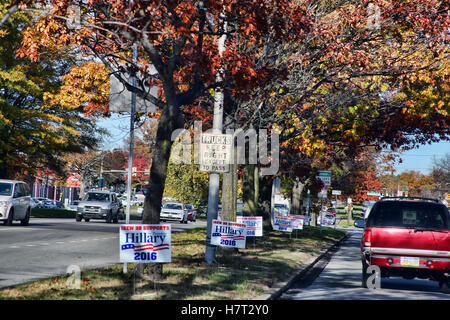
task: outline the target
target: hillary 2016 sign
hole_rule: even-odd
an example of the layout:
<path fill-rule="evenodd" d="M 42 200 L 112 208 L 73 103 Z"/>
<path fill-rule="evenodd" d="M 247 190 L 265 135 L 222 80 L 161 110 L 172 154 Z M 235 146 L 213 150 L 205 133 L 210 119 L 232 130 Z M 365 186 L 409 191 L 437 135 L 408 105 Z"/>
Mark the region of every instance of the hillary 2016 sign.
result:
<path fill-rule="evenodd" d="M 226 221 L 217 220 L 213 220 L 211 234 L 211 244 L 219 246 L 239 248 L 245 248 L 246 244 L 246 225 L 241 223 Z"/>
<path fill-rule="evenodd" d="M 275 216 L 274 215 L 273 228 L 273 229 L 279 231 L 292 232 L 293 227 L 292 226 L 293 221 L 294 219 L 289 217 Z"/>
<path fill-rule="evenodd" d="M 120 226 L 120 262 L 129 263 L 127 262 L 142 263 L 154 262 L 163 263 L 171 262 L 171 225 L 139 225 L 124 225 Z"/>
<path fill-rule="evenodd" d="M 263 227 L 263 220 L 261 216 L 238 216 L 237 215 L 236 220 L 238 223 L 242 223 L 246 225 L 246 236 L 250 236 L 261 237 L 263 232 L 262 233 Z"/>
<path fill-rule="evenodd" d="M 302 230 L 303 228 L 303 216 L 299 215 L 290 215 L 289 217 L 293 219 L 292 224 L 292 228 L 295 229 Z"/>

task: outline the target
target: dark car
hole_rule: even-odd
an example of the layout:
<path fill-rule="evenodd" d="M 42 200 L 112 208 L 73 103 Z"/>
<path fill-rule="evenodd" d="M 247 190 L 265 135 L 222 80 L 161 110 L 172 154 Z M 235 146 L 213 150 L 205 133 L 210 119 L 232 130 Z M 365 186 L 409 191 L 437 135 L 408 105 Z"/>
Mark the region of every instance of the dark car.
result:
<path fill-rule="evenodd" d="M 188 221 L 196 222 L 197 212 L 195 208 L 192 204 L 186 204 L 185 206 L 188 212 Z"/>
<path fill-rule="evenodd" d="M 369 276 L 368 271 L 369 266 L 374 266 L 379 269 L 381 278 L 398 276 L 406 279 L 421 278 L 438 282 L 443 292 L 449 292 L 450 282 L 450 243 L 449 212 L 447 207 L 436 199 L 399 197 L 391 198 L 381 198 L 374 205 L 366 221 L 361 244 L 362 274 L 362 286 L 367 288 Z"/>

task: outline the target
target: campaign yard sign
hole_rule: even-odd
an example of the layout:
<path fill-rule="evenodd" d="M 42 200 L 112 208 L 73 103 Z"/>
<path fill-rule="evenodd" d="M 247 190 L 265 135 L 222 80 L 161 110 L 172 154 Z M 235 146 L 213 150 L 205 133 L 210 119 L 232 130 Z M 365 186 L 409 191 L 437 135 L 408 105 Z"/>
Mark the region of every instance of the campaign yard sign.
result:
<path fill-rule="evenodd" d="M 292 228 L 295 229 L 302 230 L 303 228 L 303 217 L 299 215 L 292 215 L 289 217 L 293 218 L 292 224 Z"/>
<path fill-rule="evenodd" d="M 129 224 L 120 226 L 120 262 L 127 263 L 149 263 L 153 262 L 158 263 L 166 263 L 171 262 L 171 224 L 155 225 Z"/>
<path fill-rule="evenodd" d="M 292 228 L 292 223 L 294 219 L 290 217 L 274 216 L 274 222 L 273 226 L 274 230 L 281 231 L 292 232 L 293 226 Z"/>
<path fill-rule="evenodd" d="M 212 224 L 211 237 L 211 243 L 212 245 L 228 247 L 240 248 L 244 249 L 246 245 L 246 225 L 242 223 L 233 222 L 229 221 L 213 220 Z"/>
<path fill-rule="evenodd" d="M 237 216 L 236 218 L 236 222 L 245 224 L 246 226 L 246 236 L 249 236 L 262 237 L 263 233 L 263 220 L 262 216 Z"/>

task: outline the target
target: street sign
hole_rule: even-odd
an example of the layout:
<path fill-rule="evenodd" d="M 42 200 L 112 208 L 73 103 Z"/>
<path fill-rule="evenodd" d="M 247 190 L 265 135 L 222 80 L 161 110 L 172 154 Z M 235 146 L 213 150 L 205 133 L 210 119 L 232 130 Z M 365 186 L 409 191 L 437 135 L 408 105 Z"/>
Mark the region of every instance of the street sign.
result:
<path fill-rule="evenodd" d="M 317 177 L 318 178 L 321 180 L 322 180 L 323 184 L 327 187 L 331 185 L 331 171 L 319 171 Z"/>
<path fill-rule="evenodd" d="M 120 262 L 129 263 L 127 262 L 140 263 L 164 263 L 171 262 L 171 224 L 156 225 L 128 224 L 120 226 Z"/>
<path fill-rule="evenodd" d="M 233 135 L 229 134 L 218 134 L 202 133 L 200 139 L 200 159 L 199 170 L 204 172 L 225 173 L 229 171 L 229 165 L 232 161 L 232 157 Z"/>

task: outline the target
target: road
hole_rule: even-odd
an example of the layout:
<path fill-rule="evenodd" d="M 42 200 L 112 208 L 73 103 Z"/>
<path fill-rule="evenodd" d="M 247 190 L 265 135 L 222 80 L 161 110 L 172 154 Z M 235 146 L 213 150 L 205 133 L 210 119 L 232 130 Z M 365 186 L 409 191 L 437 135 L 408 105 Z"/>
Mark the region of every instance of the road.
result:
<path fill-rule="evenodd" d="M 83 268 L 99 267 L 119 263 L 119 224 L 109 224 L 99 220 L 92 220 L 88 223 L 68 219 L 31 218 L 29 226 L 22 226 L 17 222 L 11 226 L 0 225 L 0 288 L 34 280 L 67 273 L 68 267 L 74 265 Z M 205 222 L 188 222 L 188 225 L 172 222 L 172 233 L 194 227 L 206 226 Z M 140 220 L 129 222 L 139 224 Z"/>
<path fill-rule="evenodd" d="M 381 278 L 381 288 L 375 289 L 366 289 L 361 287 L 361 263 L 359 251 L 360 240 L 362 235 L 362 230 L 349 230 L 351 235 L 336 252 L 332 254 L 328 263 L 322 262 L 321 266 L 318 264 L 314 271 L 320 274 L 314 280 L 314 275 L 292 285 L 280 298 L 282 300 L 445 300 L 450 300 L 450 294 L 441 293 L 437 282 L 419 279 L 409 280 L 398 278 Z"/>

